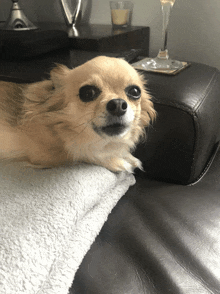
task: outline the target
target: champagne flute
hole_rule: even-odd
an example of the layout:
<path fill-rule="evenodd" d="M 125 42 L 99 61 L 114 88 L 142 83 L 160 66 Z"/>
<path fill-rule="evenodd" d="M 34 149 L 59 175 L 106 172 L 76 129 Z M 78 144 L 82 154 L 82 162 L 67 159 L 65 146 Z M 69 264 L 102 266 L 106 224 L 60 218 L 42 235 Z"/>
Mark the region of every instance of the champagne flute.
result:
<path fill-rule="evenodd" d="M 152 71 L 164 70 L 162 71 L 171 70 L 178 70 L 184 67 L 182 62 L 170 59 L 169 56 L 167 47 L 168 27 L 171 10 L 175 2 L 175 0 L 160 0 L 162 8 L 163 21 L 162 36 L 162 46 L 156 58 L 146 58 L 135 63 L 132 65 L 136 68 Z"/>

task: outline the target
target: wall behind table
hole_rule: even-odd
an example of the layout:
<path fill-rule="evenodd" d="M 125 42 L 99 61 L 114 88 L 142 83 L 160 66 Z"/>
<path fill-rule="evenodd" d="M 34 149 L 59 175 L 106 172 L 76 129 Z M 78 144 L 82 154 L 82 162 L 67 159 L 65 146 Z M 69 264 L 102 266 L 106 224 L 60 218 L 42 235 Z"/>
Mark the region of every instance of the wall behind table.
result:
<path fill-rule="evenodd" d="M 172 13 L 170 21 L 170 27 L 168 39 L 168 46 L 171 57 L 181 60 L 188 60 L 203 63 L 220 68 L 220 0 L 176 0 Z M 137 25 L 150 26 L 151 30 L 150 49 L 150 56 L 155 56 L 161 44 L 161 33 L 162 21 L 160 0 L 131 0 L 134 4 L 133 25 Z M 19 2 L 30 19 L 35 22 L 40 21 L 55 21 L 64 22 L 59 0 L 19 0 Z M 111 24 L 109 5 L 109 0 L 84 0 L 84 21 L 92 23 L 107 24 Z M 0 0 L 0 20 L 6 20 L 11 6 L 11 1 L 7 0 Z"/>

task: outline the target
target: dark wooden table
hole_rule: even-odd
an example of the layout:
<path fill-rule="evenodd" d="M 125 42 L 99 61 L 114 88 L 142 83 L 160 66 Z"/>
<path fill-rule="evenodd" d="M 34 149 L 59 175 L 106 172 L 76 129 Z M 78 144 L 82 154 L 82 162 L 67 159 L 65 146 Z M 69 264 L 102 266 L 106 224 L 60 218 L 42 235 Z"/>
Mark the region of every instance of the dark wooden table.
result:
<path fill-rule="evenodd" d="M 3 80 L 18 82 L 34 82 L 39 81 L 48 77 L 50 70 L 57 64 L 64 64 L 70 68 L 75 67 L 99 55 L 103 55 L 100 52 L 95 52 L 85 51 L 70 49 L 63 49 L 53 52 L 51 52 L 30 60 L 20 60 L 12 61 L 0 60 L 0 79 Z M 104 55 L 111 56 L 117 55 L 112 53 L 106 53 Z"/>
<path fill-rule="evenodd" d="M 64 64 L 71 68 L 75 67 L 98 55 L 117 56 L 119 51 L 120 52 L 131 49 L 135 49 L 146 48 L 145 56 L 148 56 L 149 46 L 149 27 L 132 27 L 121 32 L 117 31 L 113 31 L 111 25 L 83 25 L 78 28 L 78 36 L 69 35 L 69 47 L 49 52 L 45 54 L 33 57 L 26 60 L 17 58 L 14 60 L 5 60 L 4 58 L 0 58 L 0 80 L 11 80 L 17 82 L 35 82 L 47 78 L 50 71 L 55 65 L 57 63 Z M 51 23 L 40 23 L 39 26 L 41 30 L 61 30 L 66 31 L 70 30 L 64 25 Z M 0 29 L 0 37 L 8 37 L 9 33 Z"/>

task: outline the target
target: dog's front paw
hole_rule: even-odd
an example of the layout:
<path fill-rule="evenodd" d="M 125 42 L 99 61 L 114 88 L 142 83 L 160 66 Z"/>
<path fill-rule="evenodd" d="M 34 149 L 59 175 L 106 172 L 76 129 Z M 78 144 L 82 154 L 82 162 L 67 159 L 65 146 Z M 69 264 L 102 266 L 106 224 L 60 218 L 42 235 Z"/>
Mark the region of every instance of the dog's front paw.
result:
<path fill-rule="evenodd" d="M 133 173 L 136 168 L 138 168 L 143 171 L 143 169 L 142 164 L 140 160 L 136 158 L 131 155 L 128 156 L 130 157 L 127 157 L 124 161 L 125 170 L 131 173 Z"/>
<path fill-rule="evenodd" d="M 125 158 L 112 158 L 111 160 L 105 161 L 106 162 L 102 165 L 104 166 L 108 169 L 114 172 L 120 172 L 125 171 L 129 173 L 133 173 L 135 168 L 139 168 L 139 169 L 143 170 L 141 161 L 131 155 Z"/>
<path fill-rule="evenodd" d="M 124 160 L 123 167 L 124 168 L 123 171 L 127 171 L 129 173 L 133 173 L 135 168 L 137 167 L 135 167 L 130 163 Z"/>

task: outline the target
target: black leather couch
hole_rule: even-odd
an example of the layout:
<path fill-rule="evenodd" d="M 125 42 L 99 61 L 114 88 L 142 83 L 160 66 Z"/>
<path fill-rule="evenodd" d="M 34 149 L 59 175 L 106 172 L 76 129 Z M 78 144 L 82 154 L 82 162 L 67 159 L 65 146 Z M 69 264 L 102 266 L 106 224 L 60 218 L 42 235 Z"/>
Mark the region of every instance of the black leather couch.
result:
<path fill-rule="evenodd" d="M 145 172 L 136 172 L 136 183 L 121 199 L 111 213 L 107 221 L 79 267 L 69 294 L 195 294 L 220 293 L 220 153 L 217 152 L 220 135 L 220 78 L 219 71 L 214 68 L 205 65 L 192 63 L 190 67 L 175 76 L 168 76 L 156 74 L 145 73 L 148 84 L 148 88 L 153 97 L 154 103 L 158 114 L 156 122 L 148 129 L 148 138 L 147 143 L 141 143 L 135 151 L 136 155 L 143 161 Z M 1 61 L 0 78 L 4 80 L 19 81 L 36 81 L 43 78 L 55 62 L 65 64 L 71 67 L 84 62 L 98 54 L 85 52 L 72 51 L 68 53 L 57 52 L 44 57 L 27 61 Z"/>
<path fill-rule="evenodd" d="M 147 294 L 215 294 L 220 293 L 220 170 L 220 154 L 218 153 L 209 171 L 200 182 L 192 186 L 186 186 L 156 181 L 137 177 L 137 182 L 119 202 L 110 215 L 108 220 L 83 261 L 76 275 L 70 294 L 81 294 Z"/>
<path fill-rule="evenodd" d="M 136 185 L 131 188 L 115 207 L 94 243 L 84 259 L 75 277 L 70 293 L 75 294 L 166 294 L 195 294 L 220 293 L 220 153 L 217 152 L 220 133 L 220 76 L 217 69 L 200 64 L 194 64 L 176 76 L 167 76 L 155 74 L 145 74 L 148 81 L 148 89 L 153 96 L 158 116 L 156 122 L 149 130 L 147 143 L 139 145 L 135 154 L 144 162 L 145 172 L 136 174 Z"/>

